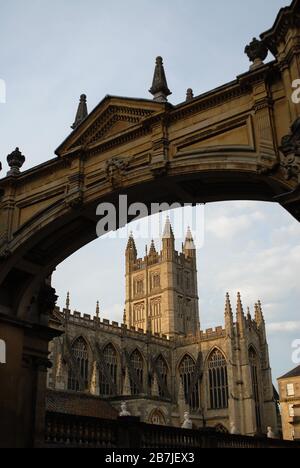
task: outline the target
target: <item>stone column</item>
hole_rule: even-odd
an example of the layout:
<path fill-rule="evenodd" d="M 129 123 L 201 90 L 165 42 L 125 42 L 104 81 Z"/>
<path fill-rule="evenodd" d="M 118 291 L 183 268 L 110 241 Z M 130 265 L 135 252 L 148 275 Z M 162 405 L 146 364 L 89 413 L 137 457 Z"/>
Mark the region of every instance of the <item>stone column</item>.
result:
<path fill-rule="evenodd" d="M 0 365 L 0 448 L 26 448 L 42 446 L 44 440 L 45 418 L 46 384 L 48 362 L 48 343 L 57 333 L 47 327 L 36 325 L 0 314 L 0 336 L 6 343 L 7 351 L 6 364 Z"/>

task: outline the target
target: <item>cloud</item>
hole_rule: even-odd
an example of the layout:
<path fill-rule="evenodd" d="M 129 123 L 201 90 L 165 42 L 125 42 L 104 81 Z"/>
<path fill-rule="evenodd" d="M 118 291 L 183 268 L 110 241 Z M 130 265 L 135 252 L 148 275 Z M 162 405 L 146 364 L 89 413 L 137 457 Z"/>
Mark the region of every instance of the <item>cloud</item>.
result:
<path fill-rule="evenodd" d="M 289 321 L 285 322 L 276 322 L 267 324 L 267 330 L 269 334 L 286 333 L 290 333 L 299 332 L 300 334 L 300 321 Z"/>
<path fill-rule="evenodd" d="M 246 214 L 235 216 L 225 216 L 225 215 L 217 217 L 214 219 L 209 219 L 206 224 L 206 229 L 208 233 L 213 234 L 216 238 L 221 239 L 231 239 L 240 234 L 250 229 L 253 224 L 258 221 L 262 221 L 264 219 L 264 215 L 262 211 L 255 211 L 246 216 Z"/>

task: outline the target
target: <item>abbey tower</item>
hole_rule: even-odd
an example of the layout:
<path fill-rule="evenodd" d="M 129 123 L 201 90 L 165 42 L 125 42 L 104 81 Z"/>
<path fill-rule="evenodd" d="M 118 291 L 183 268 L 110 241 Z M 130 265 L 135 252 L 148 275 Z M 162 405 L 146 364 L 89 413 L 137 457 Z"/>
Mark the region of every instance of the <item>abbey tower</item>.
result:
<path fill-rule="evenodd" d="M 126 295 L 125 308 L 126 312 L 125 322 L 128 327 L 133 327 L 150 333 L 164 335 L 168 337 L 196 335 L 200 333 L 197 279 L 196 250 L 190 228 L 188 231 L 184 245 L 180 253 L 175 250 L 175 238 L 170 221 L 167 219 L 162 239 L 162 250 L 158 253 L 153 240 L 149 251 L 143 259 L 138 257 L 134 237 L 130 236 L 126 251 Z"/>

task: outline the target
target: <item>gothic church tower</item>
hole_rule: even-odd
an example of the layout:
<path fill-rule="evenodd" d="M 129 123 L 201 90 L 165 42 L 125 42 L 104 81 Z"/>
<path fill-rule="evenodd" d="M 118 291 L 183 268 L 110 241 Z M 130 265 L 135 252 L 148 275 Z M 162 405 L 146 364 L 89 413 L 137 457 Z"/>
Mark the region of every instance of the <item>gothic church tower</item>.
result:
<path fill-rule="evenodd" d="M 133 327 L 147 332 L 160 334 L 168 337 L 193 335 L 197 336 L 200 332 L 198 297 L 196 257 L 196 251 L 194 241 L 189 228 L 185 242 L 180 253 L 175 250 L 175 239 L 170 220 L 167 219 L 162 239 L 162 250 L 158 253 L 153 240 L 149 251 L 143 259 L 138 257 L 134 237 L 130 236 L 126 251 L 126 297 L 125 322 L 128 327 Z"/>

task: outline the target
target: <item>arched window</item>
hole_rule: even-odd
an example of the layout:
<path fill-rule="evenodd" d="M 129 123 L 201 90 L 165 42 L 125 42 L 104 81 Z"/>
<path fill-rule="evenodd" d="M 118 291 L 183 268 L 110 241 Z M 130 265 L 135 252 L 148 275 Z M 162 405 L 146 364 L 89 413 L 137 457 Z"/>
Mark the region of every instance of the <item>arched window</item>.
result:
<path fill-rule="evenodd" d="M 132 395 L 136 395 L 140 394 L 141 390 L 143 389 L 144 369 L 144 364 L 143 359 L 141 353 L 137 350 L 135 350 L 132 354 L 130 358 L 133 370 L 134 376 L 134 380 L 133 378 L 129 379 L 131 380 L 131 391 Z"/>
<path fill-rule="evenodd" d="M 164 416 L 160 410 L 156 409 L 151 414 L 149 419 L 149 423 L 155 425 L 166 425 L 166 421 Z"/>
<path fill-rule="evenodd" d="M 75 370 L 71 365 L 69 369 L 68 384 L 68 389 L 74 391 L 83 391 L 87 389 L 89 384 L 88 379 L 89 368 L 88 355 L 88 350 L 87 345 L 84 339 L 80 337 L 73 343 L 72 347 L 72 351 L 73 363 L 76 368 Z"/>
<path fill-rule="evenodd" d="M 221 424 L 217 424 L 215 427 L 215 431 L 219 433 L 225 434 L 229 434 L 229 432 L 226 427 Z"/>
<path fill-rule="evenodd" d="M 159 393 L 160 397 L 167 397 L 168 387 L 168 367 L 164 358 L 161 355 L 157 358 L 156 363 L 156 367 L 158 374 L 159 372 L 160 379 L 158 379 L 158 381 Z"/>
<path fill-rule="evenodd" d="M 261 431 L 261 422 L 260 401 L 259 378 L 259 372 L 258 359 L 256 351 L 255 351 L 252 346 L 249 351 L 249 361 L 251 374 L 252 388 L 255 405 L 255 410 L 257 429 Z"/>
<path fill-rule="evenodd" d="M 224 356 L 220 351 L 216 349 L 212 353 L 209 359 L 208 364 L 209 377 L 210 397 L 210 409 L 223 409 L 228 408 L 228 384 L 227 365 L 226 360 Z"/>
<path fill-rule="evenodd" d="M 151 319 L 151 329 L 152 333 L 156 333 L 160 334 L 161 332 L 161 298 L 156 298 L 151 301 L 150 307 Z"/>
<path fill-rule="evenodd" d="M 103 352 L 103 362 L 101 363 L 99 376 L 100 390 L 100 395 L 104 397 L 111 396 L 116 392 L 118 371 L 118 366 L 117 353 L 113 345 L 109 343 L 105 348 Z"/>
<path fill-rule="evenodd" d="M 199 395 L 199 382 L 194 380 L 195 374 L 195 364 L 192 358 L 187 355 L 183 359 L 180 365 L 179 370 L 180 376 L 183 386 L 185 395 L 186 403 L 189 404 L 191 410 L 195 410 L 199 409 L 200 400 Z"/>

